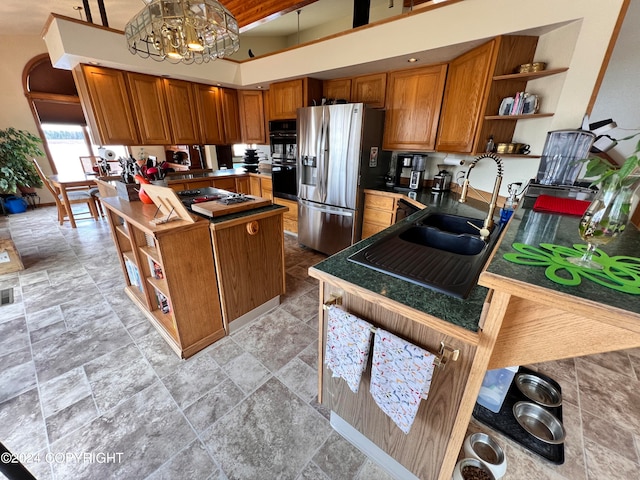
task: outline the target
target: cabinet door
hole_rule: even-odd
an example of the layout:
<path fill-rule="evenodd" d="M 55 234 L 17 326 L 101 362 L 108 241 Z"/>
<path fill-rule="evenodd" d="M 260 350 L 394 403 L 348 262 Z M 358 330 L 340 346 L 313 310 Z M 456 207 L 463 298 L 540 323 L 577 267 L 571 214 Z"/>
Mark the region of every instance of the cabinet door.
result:
<path fill-rule="evenodd" d="M 250 181 L 249 177 L 237 177 L 236 180 L 236 192 L 239 193 L 248 194 L 252 194 L 251 192 L 251 188 Z"/>
<path fill-rule="evenodd" d="M 190 82 L 172 79 L 164 79 L 164 84 L 168 107 L 172 136 L 173 144 L 196 144 L 200 142 L 198 119 L 196 107 L 195 95 Z"/>
<path fill-rule="evenodd" d="M 252 144 L 267 144 L 264 117 L 264 108 L 263 95 L 261 91 L 241 90 L 237 92 L 238 96 L 240 120 L 242 135 L 242 139 L 243 143 Z"/>
<path fill-rule="evenodd" d="M 261 183 L 261 178 L 253 175 L 250 175 L 249 180 L 249 193 L 252 195 L 260 197 L 262 196 Z"/>
<path fill-rule="evenodd" d="M 224 136 L 225 140 L 225 144 L 229 144 L 242 143 L 240 122 L 239 119 L 239 109 L 237 91 L 232 89 L 222 88 L 221 91 L 221 98 Z"/>
<path fill-rule="evenodd" d="M 76 85 L 85 116 L 89 124 L 94 143 L 106 145 L 133 145 L 140 144 L 140 141 L 126 84 L 125 73 L 121 71 L 93 66 L 82 65 L 73 70 Z"/>
<path fill-rule="evenodd" d="M 213 86 L 201 84 L 194 84 L 196 98 L 196 102 L 199 122 L 201 143 L 209 145 L 217 145 L 224 144 L 224 135 L 222 117 L 222 111 L 220 95 L 220 88 Z"/>
<path fill-rule="evenodd" d="M 216 188 L 225 190 L 233 192 L 236 192 L 236 183 L 235 178 L 218 178 L 213 180 L 213 187 Z"/>
<path fill-rule="evenodd" d="M 351 99 L 352 81 L 349 77 L 344 79 L 327 80 L 323 82 L 323 96 L 328 99 L 343 99 L 350 103 Z"/>
<path fill-rule="evenodd" d="M 486 99 L 486 91 L 489 80 L 494 54 L 495 41 L 491 41 L 466 53 L 452 61 L 449 66 L 449 70 L 440 120 L 437 144 L 437 151 L 471 153 Z"/>
<path fill-rule="evenodd" d="M 270 86 L 270 119 L 294 119 L 297 115 L 297 109 L 303 106 L 303 79 L 299 79 L 290 81 L 274 83 Z"/>
<path fill-rule="evenodd" d="M 389 73 L 389 79 L 383 148 L 389 150 L 434 150 L 447 68 L 447 64 L 440 64 L 421 68 L 394 72 Z"/>
<path fill-rule="evenodd" d="M 172 143 L 168 118 L 168 111 L 166 105 L 162 78 L 143 74 L 128 72 L 127 77 L 129 88 L 137 122 L 140 132 L 140 140 L 142 145 L 168 145 Z"/>
<path fill-rule="evenodd" d="M 272 199 L 273 201 L 273 194 L 272 179 L 269 177 L 262 177 L 261 180 L 261 197 L 266 198 Z"/>
<path fill-rule="evenodd" d="M 380 73 L 378 74 L 360 76 L 353 79 L 351 96 L 354 103 L 362 102 L 373 108 L 384 108 L 385 102 L 387 75 L 386 73 Z"/>

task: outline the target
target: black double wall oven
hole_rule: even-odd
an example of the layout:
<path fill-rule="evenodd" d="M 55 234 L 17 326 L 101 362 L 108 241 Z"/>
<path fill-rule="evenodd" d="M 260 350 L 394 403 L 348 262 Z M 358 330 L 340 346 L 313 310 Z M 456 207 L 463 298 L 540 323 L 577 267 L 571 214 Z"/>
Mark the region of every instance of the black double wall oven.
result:
<path fill-rule="evenodd" d="M 295 201 L 297 200 L 297 172 L 296 165 L 297 157 L 296 120 L 285 120 L 283 121 L 269 121 L 269 128 L 270 146 L 272 158 L 272 172 L 273 194 L 276 197 L 284 198 Z"/>

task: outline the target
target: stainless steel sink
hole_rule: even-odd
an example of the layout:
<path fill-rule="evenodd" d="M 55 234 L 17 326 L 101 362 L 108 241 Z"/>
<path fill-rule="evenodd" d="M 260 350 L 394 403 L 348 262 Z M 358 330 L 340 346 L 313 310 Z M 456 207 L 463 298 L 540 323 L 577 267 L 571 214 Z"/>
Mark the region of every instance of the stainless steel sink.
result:
<path fill-rule="evenodd" d="M 497 242 L 502 226 L 495 226 L 487 241 L 481 239 L 478 230 L 482 225 L 483 219 L 438 213 L 427 212 L 425 216 L 388 235 L 381 238 L 348 258 L 351 262 L 460 298 L 467 298 L 476 283 L 482 268 Z M 469 222 L 478 227 L 474 228 Z"/>

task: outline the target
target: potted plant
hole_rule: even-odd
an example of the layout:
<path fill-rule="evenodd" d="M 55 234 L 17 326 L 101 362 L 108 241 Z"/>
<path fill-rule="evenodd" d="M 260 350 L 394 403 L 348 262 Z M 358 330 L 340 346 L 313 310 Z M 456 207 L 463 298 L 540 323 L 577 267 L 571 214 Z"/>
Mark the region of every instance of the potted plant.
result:
<path fill-rule="evenodd" d="M 4 194 L 14 194 L 21 187 L 41 188 L 43 184 L 30 159 L 36 156 L 42 156 L 43 154 L 39 147 L 41 139 L 26 131 L 13 128 L 8 128 L 4 130 L 0 130 L 0 192 Z"/>

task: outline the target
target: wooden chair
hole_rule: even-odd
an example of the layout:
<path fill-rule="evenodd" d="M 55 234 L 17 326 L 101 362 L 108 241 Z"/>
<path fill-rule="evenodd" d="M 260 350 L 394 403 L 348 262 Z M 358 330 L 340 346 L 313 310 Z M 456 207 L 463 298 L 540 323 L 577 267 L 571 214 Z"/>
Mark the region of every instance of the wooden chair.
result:
<path fill-rule="evenodd" d="M 86 190 L 68 191 L 67 195 L 69 199 L 69 205 L 65 205 L 64 200 L 61 194 L 53 185 L 43 171 L 35 159 L 31 159 L 37 172 L 47 190 L 51 193 L 56 203 L 58 214 L 58 220 L 60 225 L 63 225 L 65 218 L 68 218 L 68 212 L 67 208 L 71 209 L 72 205 L 81 204 L 87 204 L 90 214 L 94 220 L 98 221 L 99 217 L 96 205 L 95 198 Z"/>

